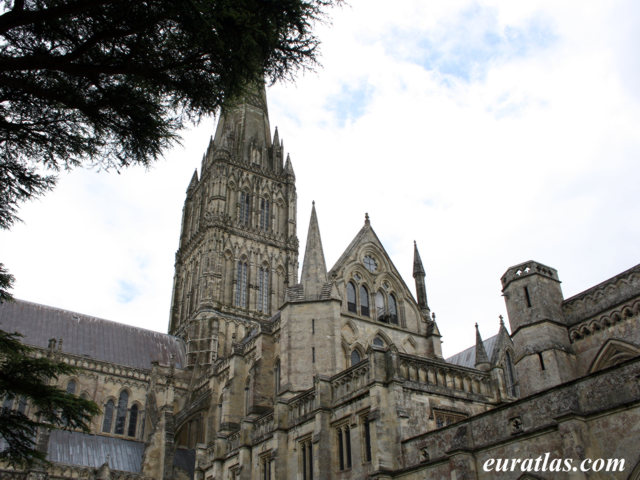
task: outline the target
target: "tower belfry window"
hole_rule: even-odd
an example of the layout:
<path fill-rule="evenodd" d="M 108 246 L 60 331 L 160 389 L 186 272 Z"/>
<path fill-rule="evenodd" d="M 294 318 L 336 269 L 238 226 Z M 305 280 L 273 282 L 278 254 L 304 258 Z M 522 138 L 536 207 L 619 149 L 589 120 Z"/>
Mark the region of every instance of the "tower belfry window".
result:
<path fill-rule="evenodd" d="M 240 194 L 240 198 L 239 207 L 240 205 L 239 214 L 239 223 L 242 225 L 247 226 L 249 225 L 250 209 L 250 197 L 249 193 L 242 191 Z"/>
<path fill-rule="evenodd" d="M 270 203 L 268 199 L 260 198 L 260 229 L 264 231 L 269 231 L 270 227 Z"/>
<path fill-rule="evenodd" d="M 259 312 L 268 313 L 269 305 L 269 272 L 267 267 L 261 267 L 258 272 L 259 276 L 258 281 L 258 296 L 257 309 Z"/>
<path fill-rule="evenodd" d="M 246 261 L 239 260 L 237 266 L 237 285 L 235 301 L 235 306 L 246 308 L 247 304 L 247 265 Z"/>

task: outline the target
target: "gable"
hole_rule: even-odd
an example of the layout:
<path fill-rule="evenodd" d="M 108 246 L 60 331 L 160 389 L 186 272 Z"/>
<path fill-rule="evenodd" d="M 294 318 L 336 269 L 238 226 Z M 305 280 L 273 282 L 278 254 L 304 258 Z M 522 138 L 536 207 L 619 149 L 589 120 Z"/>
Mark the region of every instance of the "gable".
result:
<path fill-rule="evenodd" d="M 415 305 L 416 303 L 412 293 L 406 284 L 367 219 L 365 224 L 342 254 L 328 273 L 328 278 L 333 279 L 339 284 L 347 282 L 357 274 L 370 291 L 374 292 L 381 288 L 402 297 Z"/>

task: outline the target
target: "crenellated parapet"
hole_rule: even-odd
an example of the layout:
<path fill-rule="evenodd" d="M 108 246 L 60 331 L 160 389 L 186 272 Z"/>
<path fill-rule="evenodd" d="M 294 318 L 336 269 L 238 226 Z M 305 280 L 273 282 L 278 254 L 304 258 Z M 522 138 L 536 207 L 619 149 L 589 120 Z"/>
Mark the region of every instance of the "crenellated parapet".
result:
<path fill-rule="evenodd" d="M 513 280 L 518 280 L 531 275 L 540 275 L 549 279 L 560 282 L 557 271 L 553 268 L 544 265 L 535 261 L 531 260 L 509 268 L 501 278 L 501 280 L 503 291 Z"/>

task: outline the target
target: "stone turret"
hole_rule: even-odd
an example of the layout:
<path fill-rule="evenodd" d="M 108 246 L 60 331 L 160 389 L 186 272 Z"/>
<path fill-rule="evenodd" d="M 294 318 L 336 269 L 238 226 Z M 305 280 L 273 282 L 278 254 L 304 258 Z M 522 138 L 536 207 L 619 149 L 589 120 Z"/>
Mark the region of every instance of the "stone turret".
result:
<path fill-rule="evenodd" d="M 534 261 L 529 261 L 508 269 L 501 279 L 515 350 L 515 364 L 521 395 L 525 396 L 574 379 L 574 354 L 569 340 L 568 331 L 562 308 L 563 296 L 560 286 L 560 281 L 556 270 Z"/>

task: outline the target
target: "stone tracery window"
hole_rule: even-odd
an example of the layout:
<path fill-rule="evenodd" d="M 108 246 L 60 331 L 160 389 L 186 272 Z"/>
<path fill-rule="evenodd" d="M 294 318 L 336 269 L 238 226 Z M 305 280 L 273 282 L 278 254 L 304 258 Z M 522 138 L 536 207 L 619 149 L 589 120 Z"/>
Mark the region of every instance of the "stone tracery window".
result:
<path fill-rule="evenodd" d="M 260 229 L 264 231 L 269 231 L 270 227 L 270 201 L 264 198 L 260 198 Z"/>
<path fill-rule="evenodd" d="M 360 314 L 364 316 L 370 316 L 369 305 L 369 296 L 367 288 L 363 285 L 362 285 L 359 292 L 360 294 Z"/>
<path fill-rule="evenodd" d="M 347 285 L 347 308 L 349 312 L 357 313 L 356 302 L 356 292 L 355 287 L 352 282 L 348 282 Z"/>
<path fill-rule="evenodd" d="M 129 421 L 127 433 L 128 437 L 135 437 L 137 428 L 137 421 L 139 409 L 138 405 L 134 404 L 130 410 L 129 417 Z"/>
<path fill-rule="evenodd" d="M 299 445 L 300 455 L 300 468 L 302 472 L 302 480 L 313 480 L 313 447 L 311 437 L 308 437 L 300 441 Z"/>
<path fill-rule="evenodd" d="M 258 286 L 258 292 L 257 309 L 259 312 L 268 313 L 269 307 L 269 272 L 268 267 L 260 267 L 259 271 Z"/>
<path fill-rule="evenodd" d="M 350 469 L 352 465 L 351 450 L 351 444 L 350 427 L 346 424 L 337 427 L 337 435 L 339 466 L 339 470 L 344 471 L 342 470 Z"/>
<path fill-rule="evenodd" d="M 398 316 L 397 303 L 394 295 L 393 294 L 389 294 L 388 301 L 388 308 L 389 312 L 390 322 L 394 324 L 398 324 Z"/>
<path fill-rule="evenodd" d="M 249 193 L 242 191 L 240 192 L 239 209 L 239 217 L 238 219 L 240 224 L 244 226 L 249 226 L 250 214 L 250 203 L 251 197 Z"/>
<path fill-rule="evenodd" d="M 76 384 L 75 380 L 70 380 L 67 385 L 66 390 L 67 393 L 71 394 L 75 394 L 76 388 Z"/>
<path fill-rule="evenodd" d="M 361 356 L 358 350 L 356 349 L 354 349 L 351 353 L 350 357 L 351 363 L 352 366 L 357 364 L 358 363 L 362 360 Z"/>
<path fill-rule="evenodd" d="M 128 396 L 129 396 L 127 391 L 123 390 L 120 394 L 117 408 L 115 428 L 114 433 L 120 435 L 124 434 L 125 423 L 127 412 Z"/>
<path fill-rule="evenodd" d="M 105 433 L 110 433 L 112 424 L 114 409 L 115 405 L 113 400 L 109 399 L 105 405 L 104 412 L 103 426 L 102 431 Z"/>
<path fill-rule="evenodd" d="M 244 260 L 239 260 L 237 264 L 236 292 L 235 301 L 235 306 L 246 308 L 247 304 L 247 262 Z"/>

